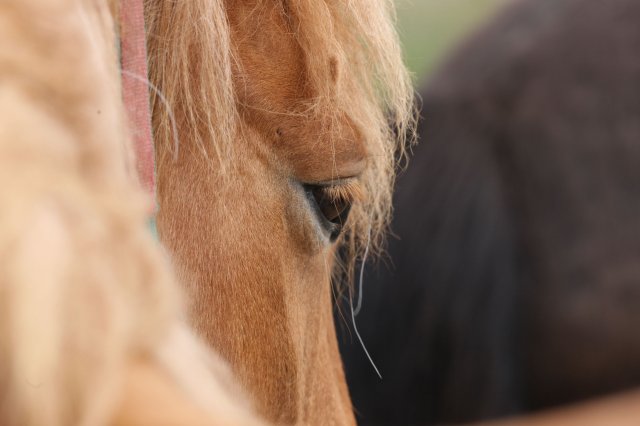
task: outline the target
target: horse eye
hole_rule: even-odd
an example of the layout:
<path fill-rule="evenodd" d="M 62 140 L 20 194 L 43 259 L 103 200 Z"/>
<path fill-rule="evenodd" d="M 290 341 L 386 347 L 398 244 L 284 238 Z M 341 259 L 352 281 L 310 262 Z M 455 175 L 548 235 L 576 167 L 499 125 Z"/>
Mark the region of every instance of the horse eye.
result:
<path fill-rule="evenodd" d="M 329 235 L 330 241 L 333 242 L 338 238 L 346 223 L 352 203 L 352 198 L 336 187 L 329 185 L 315 185 L 307 184 L 304 188 L 312 208 L 316 214 L 321 225 Z"/>

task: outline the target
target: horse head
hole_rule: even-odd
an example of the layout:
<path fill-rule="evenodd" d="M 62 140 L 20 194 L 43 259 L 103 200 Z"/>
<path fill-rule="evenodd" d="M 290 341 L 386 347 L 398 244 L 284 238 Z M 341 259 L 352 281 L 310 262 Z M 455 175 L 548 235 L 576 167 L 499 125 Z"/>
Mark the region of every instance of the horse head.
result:
<path fill-rule="evenodd" d="M 411 86 L 401 61 L 387 3 L 357 1 L 347 5 L 331 1 L 237 0 L 175 3 L 148 0 L 147 11 L 152 82 L 162 91 L 172 108 L 171 114 L 158 97 L 153 102 L 159 201 L 158 229 L 161 239 L 171 251 L 184 284 L 190 291 L 193 323 L 207 341 L 229 361 L 240 380 L 253 396 L 260 412 L 271 420 L 289 423 L 354 423 L 337 344 L 332 315 L 332 276 L 336 267 L 337 246 L 344 245 L 346 274 L 366 245 L 379 246 L 388 217 L 395 151 L 404 141 L 396 137 L 413 123 Z M 403 131 L 395 133 L 389 125 L 389 120 Z M 178 145 L 173 130 L 172 119 L 178 132 Z M 188 25 L 193 31 L 185 32 L 181 24 Z"/>

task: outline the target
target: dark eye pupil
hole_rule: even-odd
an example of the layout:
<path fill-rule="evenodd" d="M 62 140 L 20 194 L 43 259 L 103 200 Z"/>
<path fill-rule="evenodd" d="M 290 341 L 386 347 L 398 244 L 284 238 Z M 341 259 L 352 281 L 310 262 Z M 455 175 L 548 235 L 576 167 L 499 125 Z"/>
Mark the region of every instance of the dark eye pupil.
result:
<path fill-rule="evenodd" d="M 312 191 L 319 208 L 322 213 L 327 220 L 333 223 L 343 225 L 347 218 L 348 212 L 351 204 L 345 200 L 339 199 L 333 199 L 327 196 L 323 188 L 316 188 Z"/>
<path fill-rule="evenodd" d="M 351 208 L 351 201 L 345 197 L 338 196 L 330 194 L 333 188 L 327 186 L 306 184 L 305 189 L 308 199 L 312 203 L 312 207 L 317 215 L 320 222 L 329 234 L 330 241 L 335 241 L 340 235 L 347 220 L 349 212 Z"/>

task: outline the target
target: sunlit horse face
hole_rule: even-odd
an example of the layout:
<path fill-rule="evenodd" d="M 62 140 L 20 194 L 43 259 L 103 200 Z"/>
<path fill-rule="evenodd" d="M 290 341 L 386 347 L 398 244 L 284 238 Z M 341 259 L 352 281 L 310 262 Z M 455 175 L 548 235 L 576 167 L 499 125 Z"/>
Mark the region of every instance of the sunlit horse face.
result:
<path fill-rule="evenodd" d="M 237 376 L 253 396 L 258 409 L 266 417 L 277 422 L 319 424 L 351 424 L 354 420 L 337 347 L 332 314 L 331 274 L 335 249 L 352 204 L 363 195 L 360 176 L 369 168 L 367 131 L 359 123 L 363 119 L 352 116 L 342 91 L 358 86 L 343 69 L 343 56 L 328 54 L 323 64 L 305 54 L 298 26 L 302 24 L 293 4 L 278 0 L 227 0 L 223 6 L 229 28 L 232 78 L 238 121 L 224 177 L 216 169 L 216 147 L 186 140 L 190 131 L 182 122 L 183 109 L 178 102 L 173 104 L 178 128 L 182 129 L 177 156 L 170 143 L 157 145 L 159 216 L 159 234 L 172 253 L 185 283 L 192 293 L 193 320 L 205 338 L 231 362 Z M 154 49 L 154 25 L 150 25 L 151 53 L 163 51 Z M 194 65 L 194 80 L 200 69 Z M 155 81 L 163 90 L 163 79 Z M 207 59 L 188 58 L 196 63 Z"/>

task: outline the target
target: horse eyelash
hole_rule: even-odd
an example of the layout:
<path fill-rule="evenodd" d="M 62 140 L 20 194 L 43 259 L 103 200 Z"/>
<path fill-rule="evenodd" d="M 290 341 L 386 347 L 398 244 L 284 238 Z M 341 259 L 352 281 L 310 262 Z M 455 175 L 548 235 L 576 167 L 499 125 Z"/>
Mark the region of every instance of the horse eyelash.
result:
<path fill-rule="evenodd" d="M 340 181 L 326 185 L 320 186 L 323 196 L 334 202 L 338 202 L 340 201 L 352 203 L 358 201 L 362 201 L 364 198 L 364 191 L 362 186 L 358 180 L 354 179 L 348 179 L 350 180 Z"/>

